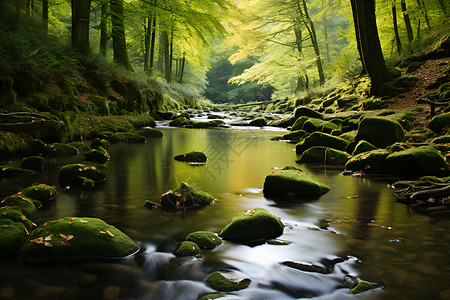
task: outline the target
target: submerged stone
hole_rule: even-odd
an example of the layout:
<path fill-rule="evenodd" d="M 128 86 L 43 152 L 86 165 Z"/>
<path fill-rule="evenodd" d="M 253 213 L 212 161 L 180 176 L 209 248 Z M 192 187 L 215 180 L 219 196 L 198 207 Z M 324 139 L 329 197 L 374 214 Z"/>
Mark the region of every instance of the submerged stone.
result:
<path fill-rule="evenodd" d="M 206 285 L 218 291 L 225 292 L 241 290 L 247 288 L 251 282 L 250 279 L 235 280 L 225 277 L 221 272 L 217 271 L 208 276 L 205 281 Z"/>
<path fill-rule="evenodd" d="M 238 214 L 232 218 L 229 222 L 219 234 L 223 239 L 241 242 L 247 242 L 257 240 L 266 240 L 273 239 L 283 234 L 284 225 L 279 218 L 273 215 L 263 208 L 256 208 L 251 210 L 247 210 Z"/>
<path fill-rule="evenodd" d="M 170 190 L 161 196 L 160 202 L 162 207 L 167 208 L 173 209 L 184 208 L 199 208 L 207 206 L 213 204 L 215 199 L 211 194 L 205 192 L 194 186 L 184 182 L 182 182 L 180 186 L 173 191 Z"/>
<path fill-rule="evenodd" d="M 27 169 L 35 171 L 42 171 L 44 167 L 44 158 L 40 156 L 30 156 L 25 158 L 24 158 L 21 163 L 21 168 L 23 169 Z"/>
<path fill-rule="evenodd" d="M 203 152 L 193 151 L 191 152 L 190 152 L 175 156 L 174 159 L 178 161 L 193 162 L 205 162 L 207 161 L 207 157 Z"/>
<path fill-rule="evenodd" d="M 135 253 L 139 250 L 139 246 L 126 235 L 116 228 L 97 218 L 91 218 L 66 217 L 66 218 L 57 220 L 49 221 L 39 226 L 31 235 L 27 244 L 24 249 L 24 260 L 27 262 L 67 262 L 88 259 L 119 259 L 124 258 Z"/>
<path fill-rule="evenodd" d="M 59 172 L 59 181 L 61 185 L 65 186 L 69 186 L 84 190 L 89 190 L 93 188 L 96 184 L 103 182 L 107 179 L 107 175 L 108 167 L 102 164 L 88 163 L 84 163 L 82 164 L 73 164 L 67 165 L 61 168 Z"/>
<path fill-rule="evenodd" d="M 365 281 L 359 281 L 357 285 L 349 292 L 352 294 L 357 294 L 365 292 L 369 290 L 375 289 L 380 287 L 381 286 Z"/>
<path fill-rule="evenodd" d="M 198 245 L 201 249 L 212 249 L 221 244 L 222 244 L 222 240 L 218 237 L 213 232 L 207 231 L 197 231 L 192 233 L 191 233 L 186 237 L 187 241 L 189 241 L 193 242 Z"/>
<path fill-rule="evenodd" d="M 265 196 L 269 197 L 273 196 L 294 195 L 302 197 L 317 197 L 328 192 L 329 188 L 320 182 L 310 174 L 299 170 L 288 170 L 284 169 L 276 171 L 266 176 L 263 190 Z"/>
<path fill-rule="evenodd" d="M 28 238 L 28 231 L 22 223 L 16 222 L 9 219 L 0 219 L 0 257 L 8 255 L 13 253 L 17 251 L 24 245 Z"/>
<path fill-rule="evenodd" d="M 359 124 L 358 131 L 356 138 L 357 141 L 364 140 L 379 148 L 384 148 L 397 142 L 403 142 L 405 134 L 403 129 L 401 125 L 396 121 L 387 118 L 381 117 L 364 117 Z"/>
<path fill-rule="evenodd" d="M 179 247 L 174 253 L 175 256 L 180 257 L 195 256 L 201 254 L 201 251 L 199 247 L 196 243 L 189 241 L 183 241 Z"/>
<path fill-rule="evenodd" d="M 44 184 L 36 184 L 38 185 L 33 185 L 21 190 L 21 193 L 30 198 L 33 199 L 37 200 L 41 202 L 47 202 L 55 199 L 57 195 L 57 191 L 55 186 L 52 186 Z"/>

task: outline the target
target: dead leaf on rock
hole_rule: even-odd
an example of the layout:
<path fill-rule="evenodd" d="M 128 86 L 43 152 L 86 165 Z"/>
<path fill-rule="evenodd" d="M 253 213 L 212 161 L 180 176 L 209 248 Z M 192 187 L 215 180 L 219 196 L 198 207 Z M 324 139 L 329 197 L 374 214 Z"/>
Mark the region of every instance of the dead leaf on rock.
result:
<path fill-rule="evenodd" d="M 46 241 L 50 241 L 52 239 L 53 235 L 54 234 L 51 234 L 43 239 Z"/>
<path fill-rule="evenodd" d="M 26 221 L 28 219 L 24 216 L 21 216 L 22 221 Z"/>
<path fill-rule="evenodd" d="M 49 247 L 54 247 L 53 244 L 52 244 L 48 242 L 44 242 L 44 246 Z"/>
<path fill-rule="evenodd" d="M 80 222 L 85 223 L 89 222 L 88 221 L 81 219 L 80 218 Z"/>
<path fill-rule="evenodd" d="M 251 216 L 255 213 L 255 210 L 248 210 L 243 214 Z"/>
<path fill-rule="evenodd" d="M 114 237 L 114 233 L 113 235 L 108 229 L 106 232 L 109 236 Z"/>

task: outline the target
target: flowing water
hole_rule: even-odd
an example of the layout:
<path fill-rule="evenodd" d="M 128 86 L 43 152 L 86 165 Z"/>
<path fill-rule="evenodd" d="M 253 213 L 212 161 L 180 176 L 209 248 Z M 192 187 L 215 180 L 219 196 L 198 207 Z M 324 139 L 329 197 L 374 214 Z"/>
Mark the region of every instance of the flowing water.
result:
<path fill-rule="evenodd" d="M 24 265 L 19 255 L 0 260 L 0 299 L 195 299 L 214 291 L 204 284 L 205 277 L 216 270 L 227 271 L 237 279 L 249 278 L 252 284 L 246 289 L 232 293 L 225 299 L 296 299 L 300 298 L 335 299 L 450 299 L 450 260 L 448 254 L 450 237 L 448 216 L 428 216 L 422 215 L 397 202 L 389 185 L 394 180 L 381 177 L 342 176 L 341 170 L 314 165 L 296 164 L 295 144 L 269 140 L 281 133 L 270 129 L 200 129 L 162 128 L 165 138 L 149 140 L 146 144 L 124 144 L 110 145 L 109 177 L 107 181 L 93 192 L 65 191 L 57 183 L 58 170 L 62 165 L 83 160 L 82 156 L 66 158 L 47 158 L 44 173 L 29 177 L 0 182 L 0 192 L 2 196 L 14 193 L 19 189 L 35 182 L 58 185 L 58 197 L 53 203 L 42 208 L 35 219 L 36 223 L 67 216 L 98 217 L 122 230 L 142 246 L 143 251 L 137 255 L 119 262 L 87 262 L 65 265 L 52 264 Z M 254 246 L 240 245 L 226 241 L 214 250 L 204 250 L 199 258 L 176 258 L 172 253 L 187 234 L 199 230 L 208 230 L 218 233 L 236 213 L 261 206 L 279 217 L 286 226 L 283 235 L 277 239 L 286 245 L 265 244 Z M 264 198 L 262 188 L 265 176 L 274 170 L 289 165 L 294 165 L 313 175 L 332 189 L 317 201 L 278 203 Z M 142 206 L 145 200 L 158 201 L 161 194 L 176 187 L 183 181 L 197 185 L 217 198 L 215 204 L 200 210 L 169 212 L 157 209 L 149 211 Z M 195 150 L 205 152 L 209 158 L 205 166 L 193 166 L 173 160 L 173 156 Z M 380 284 L 381 288 L 357 295 L 349 295 L 348 280 L 353 277 Z M 333 271 L 326 274 L 302 271 L 280 264 L 286 261 L 314 264 L 319 266 L 334 265 Z"/>

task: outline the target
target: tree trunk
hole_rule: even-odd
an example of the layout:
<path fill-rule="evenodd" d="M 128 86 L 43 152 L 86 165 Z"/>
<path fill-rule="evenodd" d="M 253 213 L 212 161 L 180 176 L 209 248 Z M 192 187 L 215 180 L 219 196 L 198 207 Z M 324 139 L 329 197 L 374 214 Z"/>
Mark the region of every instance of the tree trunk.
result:
<path fill-rule="evenodd" d="M 110 4 L 112 25 L 113 50 L 114 52 L 114 62 L 123 66 L 127 70 L 133 71 L 128 55 L 127 50 L 126 39 L 124 25 L 123 0 L 111 0 Z"/>
<path fill-rule="evenodd" d="M 398 30 L 397 18 L 396 9 L 396 0 L 394 0 L 392 3 L 392 9 L 393 21 L 395 38 L 397 49 L 397 53 L 400 54 L 401 54 L 402 50 L 402 47 L 400 38 Z"/>
<path fill-rule="evenodd" d="M 158 50 L 159 48 L 158 55 L 157 68 L 161 73 L 163 75 L 165 74 L 164 65 L 164 61 L 165 41 L 167 38 L 167 34 L 164 28 L 162 23 L 160 22 L 159 26 L 160 30 L 159 37 L 159 45 Z"/>
<path fill-rule="evenodd" d="M 306 0 L 302 0 L 303 6 L 304 11 L 303 11 L 306 21 L 309 26 L 306 26 L 310 34 L 313 47 L 316 57 L 316 63 L 319 75 L 319 85 L 323 85 L 325 81 L 325 78 L 322 65 L 318 42 L 313 22 L 309 16 L 307 7 Z"/>
<path fill-rule="evenodd" d="M 371 80 L 371 95 L 379 95 L 381 85 L 385 82 L 388 77 L 387 69 L 382 52 L 377 27 L 375 13 L 375 4 L 374 0 L 351 0 L 352 9 L 355 14 L 354 16 L 356 33 L 357 39 L 359 36 L 361 48 L 361 56 L 363 64 L 369 75 Z"/>
<path fill-rule="evenodd" d="M 152 24 L 151 43 L 150 51 L 149 64 L 149 75 L 151 76 L 153 75 L 154 67 L 154 55 L 155 51 L 156 33 L 156 15 L 151 16 L 153 20 Z"/>
<path fill-rule="evenodd" d="M 81 53 L 85 55 L 90 55 L 89 36 L 89 30 L 90 8 L 91 0 L 72 0 L 72 47 Z"/>
<path fill-rule="evenodd" d="M 405 25 L 407 33 L 408 40 L 410 49 L 411 52 L 411 44 L 413 40 L 413 33 L 411 24 L 409 16 L 407 9 L 405 0 L 401 0 L 401 7 L 404 18 Z"/>
<path fill-rule="evenodd" d="M 42 16 L 44 32 L 47 33 L 48 31 L 49 12 L 48 0 L 42 0 Z"/>
<path fill-rule="evenodd" d="M 172 26 L 171 33 L 169 47 L 169 59 L 168 63 L 169 65 L 168 70 L 168 74 L 166 74 L 166 79 L 168 79 L 167 81 L 169 84 L 172 80 L 173 59 L 173 28 Z M 167 69 L 167 66 L 166 67 Z"/>
<path fill-rule="evenodd" d="M 325 39 L 326 54 L 327 60 L 327 64 L 329 64 L 331 62 L 329 44 L 328 35 L 327 24 L 326 15 L 324 14 L 322 18 L 323 26 L 323 32 Z M 324 9 L 324 1 L 322 0 L 322 9 Z"/>
<path fill-rule="evenodd" d="M 183 55 L 183 57 L 181 61 L 180 72 L 179 81 L 178 81 L 181 85 L 183 82 L 183 78 L 185 67 L 186 62 L 185 55 Z"/>
<path fill-rule="evenodd" d="M 33 0 L 26 0 L 26 14 L 29 16 L 31 16 L 33 11 Z"/>
<path fill-rule="evenodd" d="M 169 40 L 168 36 L 167 31 L 164 30 L 162 33 L 162 41 L 163 59 L 164 75 L 167 82 L 170 83 L 171 78 L 170 65 L 170 61 L 169 63 L 170 57 L 170 49 Z"/>
<path fill-rule="evenodd" d="M 359 34 L 359 29 L 357 25 L 358 23 L 356 7 L 357 6 L 352 4 L 354 3 L 351 1 L 352 14 L 354 23 L 354 27 L 357 45 L 357 49 L 359 54 L 359 58 L 361 62 L 362 68 L 360 72 L 361 75 L 366 74 L 367 74 L 367 71 L 363 62 L 362 55 L 361 44 L 361 40 Z"/>
<path fill-rule="evenodd" d="M 438 0 L 439 3 L 441 7 L 441 10 L 445 13 L 443 14 L 447 15 L 447 8 L 445 4 L 445 0 Z"/>
<path fill-rule="evenodd" d="M 107 27 L 108 8 L 108 4 L 105 0 L 101 5 L 101 13 L 100 34 L 100 43 L 99 50 L 100 54 L 104 57 L 106 57 L 107 53 L 108 36 Z"/>
<path fill-rule="evenodd" d="M 149 67 L 150 47 L 150 43 L 152 27 L 152 16 L 149 16 L 147 19 L 147 26 L 144 25 L 145 34 L 144 47 L 144 72 L 147 73 L 148 73 Z"/>
<path fill-rule="evenodd" d="M 422 15 L 424 15 L 424 18 L 428 28 L 430 28 L 430 22 L 428 14 L 428 11 L 423 0 L 416 0 Z"/>

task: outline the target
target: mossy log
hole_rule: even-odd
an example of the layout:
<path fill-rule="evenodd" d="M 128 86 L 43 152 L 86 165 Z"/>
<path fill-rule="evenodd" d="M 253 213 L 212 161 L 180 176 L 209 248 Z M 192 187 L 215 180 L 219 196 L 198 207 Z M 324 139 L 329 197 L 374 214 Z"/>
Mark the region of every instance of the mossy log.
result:
<path fill-rule="evenodd" d="M 64 131 L 65 126 L 64 122 L 56 119 L 52 119 L 44 115 L 35 113 L 23 112 L 17 112 L 15 113 L 0 113 L 0 130 L 17 133 L 22 133 L 30 135 L 37 138 L 52 139 L 60 139 Z"/>

